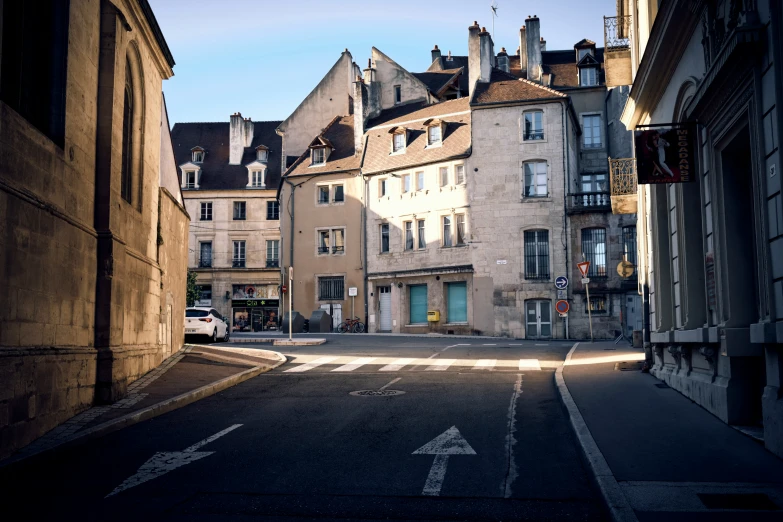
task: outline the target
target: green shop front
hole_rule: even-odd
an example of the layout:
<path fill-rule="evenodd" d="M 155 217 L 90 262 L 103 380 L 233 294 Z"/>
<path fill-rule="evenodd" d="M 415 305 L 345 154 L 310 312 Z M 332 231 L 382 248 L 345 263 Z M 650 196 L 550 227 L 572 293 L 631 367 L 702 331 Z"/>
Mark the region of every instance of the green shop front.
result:
<path fill-rule="evenodd" d="M 257 332 L 275 330 L 279 329 L 278 316 L 279 299 L 273 299 L 262 298 L 258 299 L 232 299 L 233 331 L 246 332 Z"/>

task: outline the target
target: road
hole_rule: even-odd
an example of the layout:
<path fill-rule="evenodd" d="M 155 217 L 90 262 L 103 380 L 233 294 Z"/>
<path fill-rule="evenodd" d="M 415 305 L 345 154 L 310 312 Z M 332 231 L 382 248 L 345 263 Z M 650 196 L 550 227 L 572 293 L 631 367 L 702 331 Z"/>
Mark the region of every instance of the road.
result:
<path fill-rule="evenodd" d="M 347 335 L 329 337 L 328 344 L 291 350 L 287 364 L 218 394 L 162 416 L 51 455 L 44 455 L 0 470 L 0 489 L 6 499 L 39 498 L 39 502 L 23 502 L 25 518 L 32 520 L 114 520 L 118 519 L 175 520 L 378 520 L 605 520 L 606 513 L 592 484 L 554 385 L 554 368 L 563 361 L 571 344 L 473 339 L 435 339 Z"/>

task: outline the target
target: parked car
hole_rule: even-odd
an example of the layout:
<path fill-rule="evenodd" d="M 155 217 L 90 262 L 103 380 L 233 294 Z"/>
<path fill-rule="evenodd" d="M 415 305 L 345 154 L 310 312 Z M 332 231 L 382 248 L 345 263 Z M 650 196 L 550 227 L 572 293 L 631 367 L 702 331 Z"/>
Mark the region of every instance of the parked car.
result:
<path fill-rule="evenodd" d="M 205 307 L 192 307 L 186 309 L 185 331 L 185 335 L 198 335 L 207 336 L 213 342 L 217 342 L 220 338 L 225 342 L 229 341 L 230 335 L 230 329 L 225 318 L 218 312 L 214 309 Z"/>

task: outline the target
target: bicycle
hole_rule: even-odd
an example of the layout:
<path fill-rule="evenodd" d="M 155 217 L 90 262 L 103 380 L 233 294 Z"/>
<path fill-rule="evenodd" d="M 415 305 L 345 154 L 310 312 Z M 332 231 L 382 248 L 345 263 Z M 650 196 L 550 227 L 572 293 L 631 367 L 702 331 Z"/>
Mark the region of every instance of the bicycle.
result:
<path fill-rule="evenodd" d="M 337 328 L 337 333 L 345 333 L 349 332 L 356 333 L 363 333 L 365 330 L 365 324 L 360 321 L 358 317 L 354 317 L 353 319 L 347 319 L 339 324 Z"/>

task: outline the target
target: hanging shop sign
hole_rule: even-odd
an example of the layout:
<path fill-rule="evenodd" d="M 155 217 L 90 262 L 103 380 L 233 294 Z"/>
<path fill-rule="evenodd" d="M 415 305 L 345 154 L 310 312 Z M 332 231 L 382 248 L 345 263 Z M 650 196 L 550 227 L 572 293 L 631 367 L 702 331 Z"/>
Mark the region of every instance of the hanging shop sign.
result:
<path fill-rule="evenodd" d="M 696 175 L 696 124 L 691 122 L 648 125 L 639 125 L 634 132 L 634 141 L 636 160 L 638 184 L 681 183 L 693 181 Z"/>

